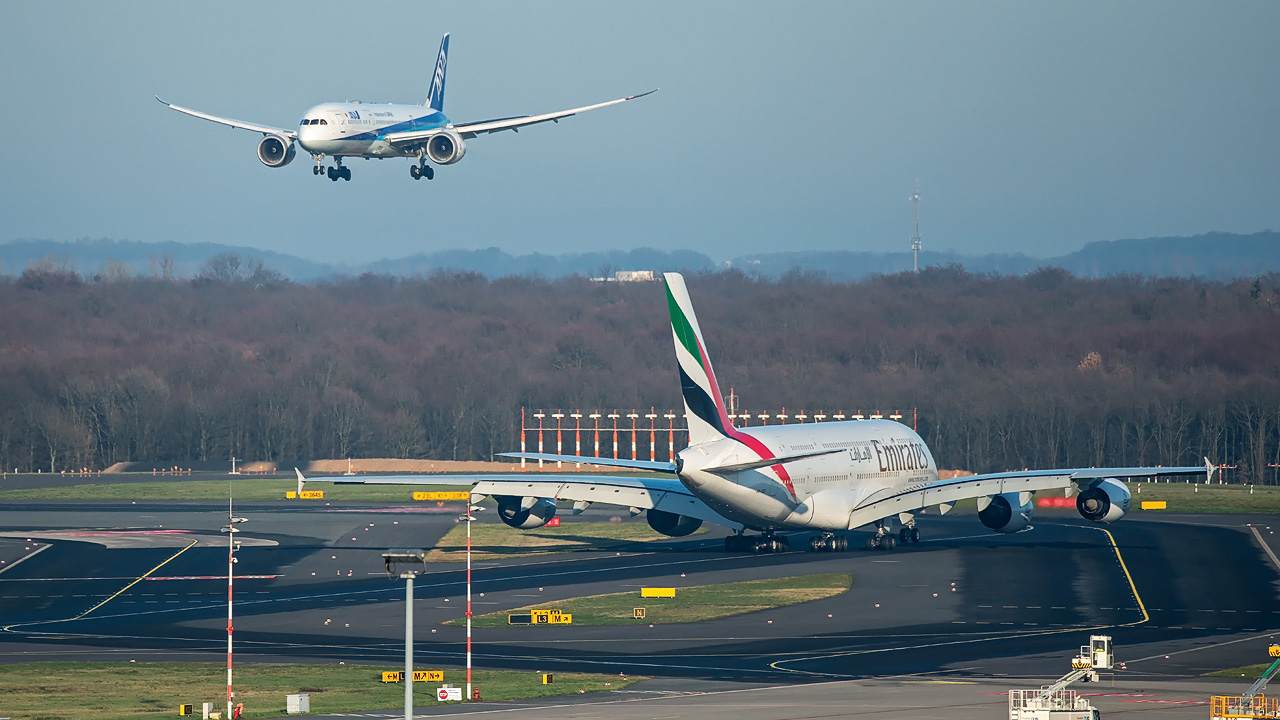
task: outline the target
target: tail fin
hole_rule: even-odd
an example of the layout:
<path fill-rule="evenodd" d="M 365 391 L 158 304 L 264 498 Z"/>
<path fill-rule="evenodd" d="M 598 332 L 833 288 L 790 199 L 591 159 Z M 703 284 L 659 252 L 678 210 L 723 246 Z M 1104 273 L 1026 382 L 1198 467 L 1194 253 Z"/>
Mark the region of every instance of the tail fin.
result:
<path fill-rule="evenodd" d="M 709 442 L 731 435 L 733 431 L 705 346 L 683 278 L 679 273 L 664 273 L 676 355 L 679 368 L 690 446 Z"/>
<path fill-rule="evenodd" d="M 434 110 L 442 112 L 444 105 L 444 97 L 449 36 L 446 32 L 442 39 L 433 76 L 429 90 L 426 106 Z"/>

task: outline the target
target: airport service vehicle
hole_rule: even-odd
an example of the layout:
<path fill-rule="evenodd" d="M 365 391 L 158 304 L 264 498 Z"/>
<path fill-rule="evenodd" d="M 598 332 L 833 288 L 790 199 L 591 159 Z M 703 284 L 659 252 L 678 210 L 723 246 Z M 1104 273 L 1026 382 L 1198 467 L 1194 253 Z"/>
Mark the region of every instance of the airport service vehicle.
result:
<path fill-rule="evenodd" d="M 1088 700 L 1075 691 L 1066 688 L 1074 682 L 1098 682 L 1098 670 L 1112 669 L 1114 660 L 1111 636 L 1091 635 L 1089 645 L 1081 646 L 1079 654 L 1072 661 L 1072 671 L 1054 683 L 1036 690 L 1011 689 L 1008 694 L 1009 720 L 1098 720 L 1100 713 Z"/>
<path fill-rule="evenodd" d="M 1132 496 L 1121 478 L 1212 474 L 1215 467 L 1148 467 L 1051 469 L 985 474 L 942 480 L 928 446 L 911 428 L 891 420 L 864 420 L 737 428 L 730 421 L 683 276 L 671 272 L 663 276 L 690 441 L 673 463 L 538 453 L 502 453 L 509 457 L 590 464 L 666 474 L 674 477 L 650 478 L 556 474 L 384 476 L 313 478 L 340 483 L 397 484 L 456 484 L 474 481 L 473 496 L 494 496 L 502 522 L 522 530 L 543 526 L 556 514 L 559 500 L 573 500 L 576 514 L 596 502 L 625 507 L 635 515 L 643 512 L 654 531 L 673 537 L 689 536 L 705 521 L 729 527 L 736 532 L 724 540 L 728 551 L 780 552 L 788 549 L 787 531 L 809 531 L 809 551 L 847 550 L 847 536 L 836 534 L 869 525 L 874 531 L 866 540 L 869 549 L 889 549 L 921 539 L 916 518 L 930 508 L 943 515 L 961 499 L 976 498 L 979 522 L 993 532 L 1013 533 L 1031 529 L 1034 493 L 1059 490 L 1075 497 L 1079 515 L 1095 523 L 1112 523 L 1128 513 Z"/>
<path fill-rule="evenodd" d="M 1210 716 L 1211 720 L 1228 720 L 1240 718 L 1280 718 L 1280 698 L 1265 696 L 1264 691 L 1268 683 L 1280 673 L 1280 645 L 1272 644 L 1268 649 L 1269 656 L 1276 659 L 1241 696 L 1213 696 L 1210 703 L 1211 709 Z"/>
<path fill-rule="evenodd" d="M 551 113 L 510 117 L 455 124 L 443 113 L 449 36 L 444 34 L 440 47 L 426 102 L 422 105 L 375 104 L 358 102 L 331 102 L 313 106 L 304 113 L 296 131 L 220 117 L 157 100 L 175 111 L 232 127 L 261 133 L 263 137 L 257 148 L 258 159 L 267 167 L 283 167 L 292 161 L 299 146 L 314 159 L 313 175 L 327 177 L 333 181 L 351 179 L 351 169 L 343 164 L 344 158 L 416 158 L 417 162 L 409 168 L 414 180 L 435 178 L 435 168 L 427 161 L 442 166 L 458 163 L 466 153 L 466 141 L 481 135 L 559 120 L 580 113 L 625 102 L 650 94 L 655 90 L 619 99 Z M 325 167 L 325 158 L 332 158 L 333 165 Z"/>

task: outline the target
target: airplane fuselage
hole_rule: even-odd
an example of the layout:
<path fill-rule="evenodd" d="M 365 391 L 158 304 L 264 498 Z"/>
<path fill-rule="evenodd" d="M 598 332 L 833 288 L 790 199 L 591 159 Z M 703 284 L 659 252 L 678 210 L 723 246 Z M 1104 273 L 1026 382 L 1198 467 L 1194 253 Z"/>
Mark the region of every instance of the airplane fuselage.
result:
<path fill-rule="evenodd" d="M 695 495 L 729 519 L 752 528 L 839 528 L 848 526 L 850 513 L 864 501 L 911 485 L 938 481 L 937 465 L 924 441 L 906 425 L 888 420 L 866 420 L 736 428 L 734 436 L 688 447 L 680 452 L 680 480 Z M 770 467 L 733 472 L 703 472 L 705 468 L 752 462 L 769 457 L 824 451 L 834 452 Z"/>
<path fill-rule="evenodd" d="M 298 128 L 298 144 L 305 150 L 313 154 L 334 157 L 367 157 L 372 158 L 417 157 L 417 150 L 397 149 L 385 140 L 386 134 L 393 133 L 440 129 L 451 125 L 445 113 L 420 105 L 347 103 L 322 103 L 305 111 Z"/>

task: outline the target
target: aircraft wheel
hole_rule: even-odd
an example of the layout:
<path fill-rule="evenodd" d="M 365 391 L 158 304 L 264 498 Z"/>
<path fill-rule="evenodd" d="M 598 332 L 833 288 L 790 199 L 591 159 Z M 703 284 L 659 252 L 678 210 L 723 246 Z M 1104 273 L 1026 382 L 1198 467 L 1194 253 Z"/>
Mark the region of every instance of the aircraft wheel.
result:
<path fill-rule="evenodd" d="M 420 167 L 416 165 L 410 165 L 410 174 L 412 178 L 416 180 L 421 179 L 422 175 Z"/>
<path fill-rule="evenodd" d="M 835 551 L 846 551 L 848 548 L 848 538 L 842 536 L 834 538 L 833 539 L 835 543 Z"/>
<path fill-rule="evenodd" d="M 809 552 L 814 552 L 819 551 L 822 547 L 822 538 L 819 536 L 815 537 L 810 537 L 806 550 Z"/>
<path fill-rule="evenodd" d="M 909 528 L 901 528 L 898 534 L 898 542 L 906 545 L 909 541 Z"/>
<path fill-rule="evenodd" d="M 429 180 L 433 180 L 435 175 L 434 169 L 430 166 L 424 166 L 423 171 L 423 175 Z"/>
<path fill-rule="evenodd" d="M 321 172 L 319 166 L 313 166 L 313 175 L 317 175 Z"/>
<path fill-rule="evenodd" d="M 896 542 L 895 538 L 891 535 L 886 535 L 883 540 L 882 547 L 887 550 L 893 550 L 896 546 Z"/>
<path fill-rule="evenodd" d="M 866 539 L 866 549 L 872 550 L 879 549 L 880 543 L 880 537 L 876 535 L 872 535 Z"/>
<path fill-rule="evenodd" d="M 915 543 L 920 543 L 920 532 L 918 528 L 911 528 L 910 533 L 910 542 Z"/>
<path fill-rule="evenodd" d="M 350 168 L 344 167 L 341 170 L 341 176 L 344 181 L 350 181 L 351 177 L 351 173 Z"/>

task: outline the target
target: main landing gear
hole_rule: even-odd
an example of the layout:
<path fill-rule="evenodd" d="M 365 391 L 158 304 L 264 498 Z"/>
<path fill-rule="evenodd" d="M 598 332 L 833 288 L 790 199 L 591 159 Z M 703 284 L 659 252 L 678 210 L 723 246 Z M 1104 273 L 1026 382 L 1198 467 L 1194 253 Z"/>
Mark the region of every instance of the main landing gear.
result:
<path fill-rule="evenodd" d="M 349 182 L 351 178 L 351 173 L 350 169 L 342 165 L 341 158 L 335 158 L 335 166 L 326 168 L 324 165 L 324 155 L 313 155 L 316 164 L 313 168 L 313 175 L 318 176 L 327 176 L 332 182 L 341 179 Z"/>
<path fill-rule="evenodd" d="M 843 536 L 837 536 L 833 533 L 824 533 L 824 534 L 810 537 L 807 551 L 812 552 L 841 552 L 848 549 L 848 538 Z"/>
<path fill-rule="evenodd" d="M 873 550 L 892 550 L 900 543 L 904 545 L 920 542 L 920 532 L 913 522 L 907 526 L 901 528 L 895 537 L 894 533 L 881 523 L 876 524 L 877 529 L 876 533 L 867 539 L 866 548 Z"/>
<path fill-rule="evenodd" d="M 747 536 L 741 533 L 736 534 L 725 537 L 725 549 L 729 552 L 752 552 L 757 554 L 785 552 L 789 549 L 787 537 L 775 536 L 769 533 L 759 536 Z"/>
<path fill-rule="evenodd" d="M 433 180 L 435 173 L 434 168 L 424 163 L 417 165 L 412 165 L 410 168 L 410 175 L 416 180 L 426 177 L 427 180 Z"/>

